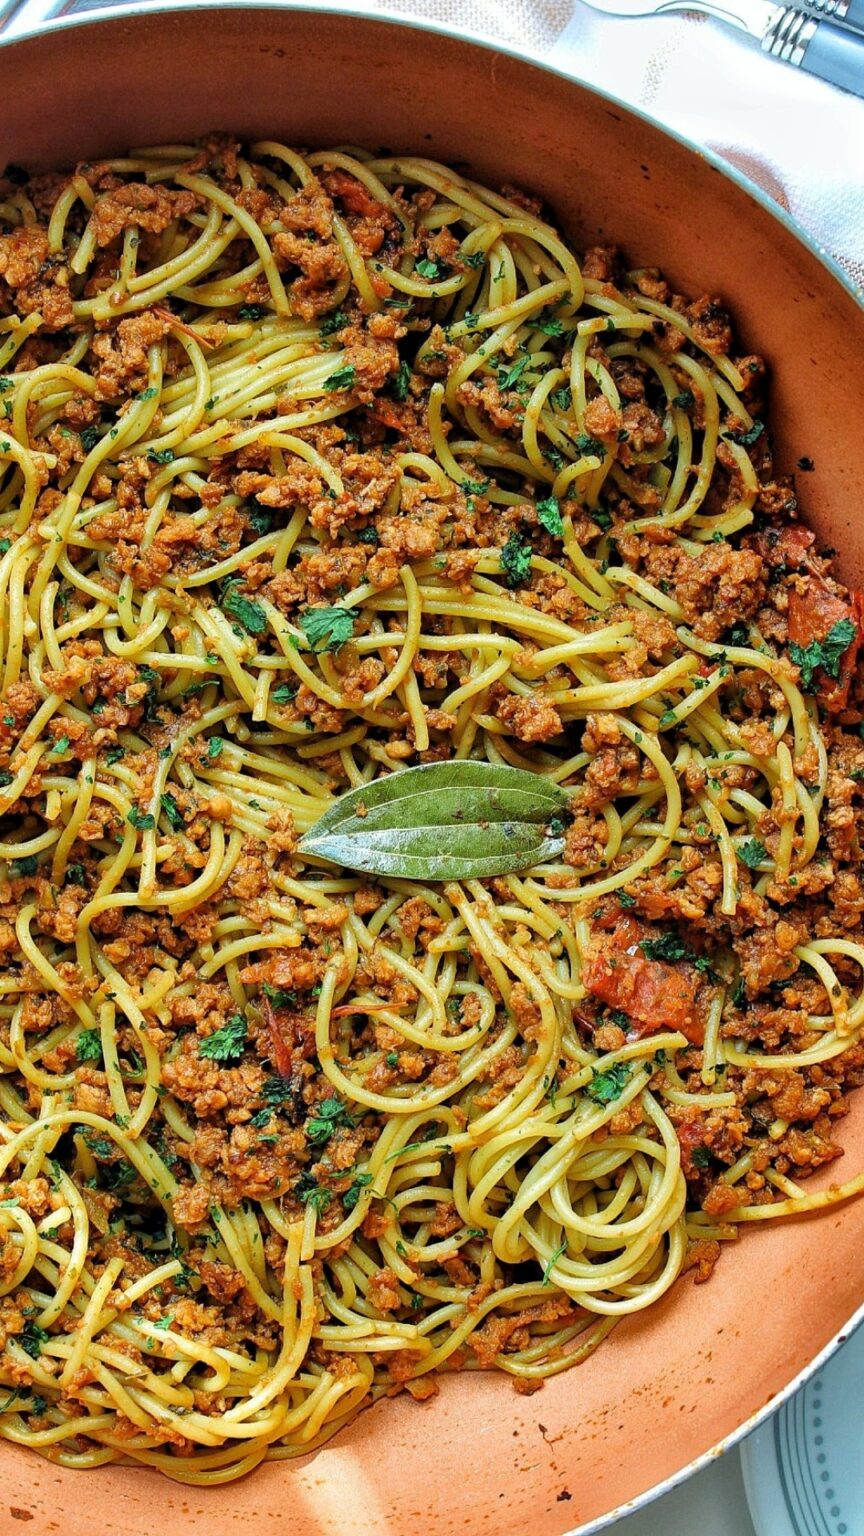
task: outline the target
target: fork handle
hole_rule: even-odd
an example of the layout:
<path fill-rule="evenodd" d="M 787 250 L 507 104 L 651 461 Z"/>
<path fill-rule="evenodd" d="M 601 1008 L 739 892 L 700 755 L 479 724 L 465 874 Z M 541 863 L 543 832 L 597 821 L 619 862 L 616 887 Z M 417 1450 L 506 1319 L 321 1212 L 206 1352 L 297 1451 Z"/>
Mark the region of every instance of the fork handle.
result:
<path fill-rule="evenodd" d="M 805 48 L 800 68 L 842 89 L 864 97 L 864 36 L 821 20 L 816 25 L 812 37 Z"/>
<path fill-rule="evenodd" d="M 762 48 L 768 53 L 851 93 L 864 97 L 864 35 L 790 6 L 786 6 L 775 13 L 762 40 Z M 856 0 L 860 6 L 864 0 Z"/>

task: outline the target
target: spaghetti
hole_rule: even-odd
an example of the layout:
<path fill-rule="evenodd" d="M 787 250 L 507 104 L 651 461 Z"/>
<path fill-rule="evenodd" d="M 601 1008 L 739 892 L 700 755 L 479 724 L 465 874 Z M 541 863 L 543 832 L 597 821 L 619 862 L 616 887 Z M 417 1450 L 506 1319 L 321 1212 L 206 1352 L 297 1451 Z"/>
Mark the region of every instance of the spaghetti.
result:
<path fill-rule="evenodd" d="M 0 723 L 0 1230 L 0 1434 L 69 1467 L 133 1461 L 207 1487 L 320 1445 L 365 1404 L 401 1388 L 424 1398 L 442 1370 L 497 1366 L 526 1391 L 588 1356 L 622 1316 L 652 1305 L 687 1267 L 704 1279 L 740 1224 L 816 1208 L 859 1192 L 862 1178 L 808 1195 L 800 1179 L 839 1154 L 830 1130 L 862 1072 L 864 1007 L 859 611 L 797 520 L 793 486 L 775 475 L 761 418 L 762 360 L 734 355 L 728 319 L 713 298 L 687 303 L 652 269 L 627 272 L 611 249 L 578 257 L 523 193 L 492 190 L 429 160 L 343 150 L 301 155 L 274 141 L 241 149 L 217 139 L 148 149 L 58 176 L 8 176 L 0 188 L 0 492 L 3 711 Z M 529 769 L 572 792 L 562 857 L 527 872 L 443 886 L 395 876 L 369 880 L 294 851 L 337 794 L 404 766 L 452 757 Z"/>

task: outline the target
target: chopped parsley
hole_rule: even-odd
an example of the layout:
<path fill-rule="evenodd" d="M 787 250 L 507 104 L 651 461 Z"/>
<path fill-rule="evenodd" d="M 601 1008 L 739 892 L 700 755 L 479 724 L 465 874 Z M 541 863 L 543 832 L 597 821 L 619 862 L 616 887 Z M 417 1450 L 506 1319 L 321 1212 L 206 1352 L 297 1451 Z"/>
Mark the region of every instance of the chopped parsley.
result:
<path fill-rule="evenodd" d="M 294 1187 L 294 1192 L 300 1202 L 304 1205 L 311 1205 L 319 1214 L 326 1210 L 332 1199 L 332 1191 L 320 1185 L 311 1173 L 303 1171 Z"/>
<path fill-rule="evenodd" d="M 558 499 L 551 495 L 536 503 L 536 509 L 539 522 L 544 529 L 555 537 L 563 537 L 564 529 Z"/>
<path fill-rule="evenodd" d="M 612 517 L 610 513 L 602 509 L 595 508 L 590 510 L 588 514 L 591 519 L 601 530 L 606 531 L 612 526 Z"/>
<path fill-rule="evenodd" d="M 439 279 L 442 275 L 442 268 L 438 260 L 426 258 L 423 258 L 415 264 L 415 270 L 418 275 L 428 280 L 434 280 Z"/>
<path fill-rule="evenodd" d="M 119 745 L 112 745 L 107 748 L 106 753 L 106 761 L 109 766 L 114 765 L 125 756 L 125 749 Z"/>
<path fill-rule="evenodd" d="M 584 432 L 577 435 L 573 442 L 579 454 L 604 457 L 605 449 L 602 441 Z"/>
<path fill-rule="evenodd" d="M 705 1145 L 699 1145 L 693 1148 L 691 1155 L 692 1164 L 697 1168 L 704 1170 L 710 1166 L 711 1158 L 710 1150 Z"/>
<path fill-rule="evenodd" d="M 736 848 L 737 858 L 751 870 L 755 869 L 767 856 L 767 850 L 764 844 L 758 839 L 754 837 L 747 840 Z"/>
<path fill-rule="evenodd" d="M 516 532 L 511 532 L 501 552 L 500 565 L 508 587 L 512 589 L 526 582 L 530 578 L 532 550 L 528 542 L 520 538 Z"/>
<path fill-rule="evenodd" d="M 693 391 L 688 388 L 673 397 L 671 402 L 674 407 L 684 410 L 688 409 L 694 404 L 695 398 Z"/>
<path fill-rule="evenodd" d="M 173 795 L 167 792 L 160 795 L 160 805 L 172 829 L 178 830 L 185 825 L 185 819 Z"/>
<path fill-rule="evenodd" d="M 274 1009 L 289 1007 L 296 1007 L 297 1001 L 297 994 L 294 990 L 277 988 L 265 982 L 262 989 L 264 995 Z"/>
<path fill-rule="evenodd" d="M 36 1323 L 32 1319 L 28 1319 L 25 1323 L 23 1331 L 18 1337 L 21 1346 L 31 1359 L 38 1359 L 41 1354 L 43 1345 L 47 1342 L 50 1336 L 49 1332 Z"/>
<path fill-rule="evenodd" d="M 586 1092 L 595 1102 L 603 1104 L 613 1102 L 621 1095 L 630 1077 L 630 1067 L 625 1063 L 620 1061 L 603 1073 L 594 1072 L 591 1082 L 586 1086 Z"/>
<path fill-rule="evenodd" d="M 306 1122 L 306 1133 L 308 1141 L 317 1146 L 325 1146 L 338 1127 L 352 1128 L 355 1122 L 349 1113 L 343 1100 L 334 1096 L 320 1101 L 315 1107 L 314 1112 Z"/>
<path fill-rule="evenodd" d="M 225 744 L 224 740 L 220 737 L 211 737 L 207 744 L 207 759 L 212 762 L 218 760 L 224 748 Z"/>
<path fill-rule="evenodd" d="M 324 391 L 331 392 L 353 389 L 356 378 L 356 370 L 354 364 L 347 364 L 330 375 L 324 382 Z"/>
<path fill-rule="evenodd" d="M 618 892 L 618 898 L 621 905 L 626 908 L 633 908 L 636 903 L 636 898 L 628 892 L 622 890 Z"/>
<path fill-rule="evenodd" d="M 221 597 L 221 605 L 224 612 L 238 623 L 249 635 L 258 636 L 266 631 L 268 624 L 266 613 L 259 603 L 244 595 L 239 589 L 241 584 L 237 577 L 229 577 L 223 585 Z"/>
<path fill-rule="evenodd" d="M 739 1008 L 743 1008 L 746 1004 L 747 998 L 744 977 L 740 975 L 731 994 L 731 1001 L 734 1007 Z"/>
<path fill-rule="evenodd" d="M 323 337 L 329 336 L 337 332 L 343 328 L 348 324 L 348 318 L 344 311 L 339 309 L 326 317 L 323 321 L 319 328 L 319 334 Z"/>
<path fill-rule="evenodd" d="M 81 1063 L 92 1061 L 100 1061 L 102 1057 L 101 1035 L 99 1029 L 85 1029 L 77 1036 L 75 1044 L 77 1060 Z"/>
<path fill-rule="evenodd" d="M 242 1014 L 236 1013 L 229 1017 L 225 1024 L 204 1039 L 199 1042 L 198 1051 L 199 1056 L 221 1063 L 229 1064 L 238 1061 L 242 1055 L 247 1038 L 248 1030 L 246 1019 Z"/>
<path fill-rule="evenodd" d="M 146 456 L 149 461 L 158 465 L 164 465 L 173 462 L 175 455 L 173 450 L 168 449 L 162 450 L 148 450 Z"/>
<path fill-rule="evenodd" d="M 100 440 L 99 426 L 91 425 L 84 428 L 80 435 L 82 447 L 85 453 L 89 454 Z"/>
<path fill-rule="evenodd" d="M 10 868 L 13 878 L 22 877 L 28 877 L 36 874 L 38 867 L 38 860 L 36 855 L 28 855 L 19 859 L 11 861 Z"/>
<path fill-rule="evenodd" d="M 315 653 L 337 650 L 353 636 L 356 615 L 352 610 L 338 606 L 330 608 L 309 608 L 299 615 L 299 621 L 307 642 L 306 647 L 300 647 L 296 639 L 292 642 L 300 648 L 307 649 Z"/>
<path fill-rule="evenodd" d="M 278 704 L 286 704 L 294 700 L 296 697 L 298 689 L 296 684 L 286 682 L 278 685 L 272 692 L 271 696 L 274 702 Z"/>
<path fill-rule="evenodd" d="M 640 947 L 646 958 L 671 962 L 681 961 L 692 957 L 691 952 L 680 935 L 671 930 L 668 930 L 655 939 L 648 938 L 640 941 Z"/>
<path fill-rule="evenodd" d="M 553 404 L 561 411 L 567 411 L 571 408 L 572 402 L 572 391 L 568 386 L 563 386 L 551 392 L 550 397 Z"/>
<path fill-rule="evenodd" d="M 553 1252 L 543 1268 L 542 1284 L 546 1286 L 550 1284 L 552 1271 L 559 1260 L 567 1250 L 567 1243 L 565 1239 Z"/>
<path fill-rule="evenodd" d="M 128 814 L 127 821 L 137 830 L 149 830 L 155 827 L 155 819 L 152 813 L 145 813 L 140 811 L 137 807 L 133 807 Z"/>
<path fill-rule="evenodd" d="M 67 866 L 64 882 L 64 884 L 86 887 L 86 879 L 84 867 L 81 863 L 73 863 Z"/>
<path fill-rule="evenodd" d="M 248 304 L 240 307 L 237 313 L 237 318 L 246 321 L 257 321 L 264 317 L 268 312 L 266 306 L 258 304 Z"/>
<path fill-rule="evenodd" d="M 722 435 L 726 440 L 742 446 L 751 446 L 759 439 L 765 430 L 764 424 L 760 420 L 755 420 L 749 429 L 725 431 Z"/>
<path fill-rule="evenodd" d="M 411 373 L 410 367 L 406 360 L 402 360 L 396 373 L 390 381 L 389 392 L 396 401 L 401 402 L 405 401 L 409 392 Z"/>
<path fill-rule="evenodd" d="M 511 388 L 516 384 L 532 361 L 531 354 L 527 352 L 508 365 L 497 369 L 497 383 L 502 390 Z"/>
<path fill-rule="evenodd" d="M 64 735 L 55 741 L 51 749 L 51 755 L 59 756 L 63 754 L 68 750 L 70 743 L 69 737 Z"/>
<path fill-rule="evenodd" d="M 536 320 L 529 322 L 530 328 L 537 330 L 550 337 L 560 336 L 564 333 L 564 328 L 561 320 L 554 318 L 544 320 Z"/>
<path fill-rule="evenodd" d="M 373 1176 L 365 1172 L 358 1172 L 353 1175 L 352 1184 L 342 1197 L 343 1208 L 347 1211 L 352 1211 L 356 1206 L 364 1189 L 373 1182 Z"/>
<path fill-rule="evenodd" d="M 799 667 L 802 688 L 809 691 L 815 671 L 821 667 L 829 678 L 837 680 L 842 657 L 856 637 L 856 627 L 851 619 L 845 618 L 837 621 L 823 640 L 814 640 L 804 647 L 794 642 L 790 644 L 789 653 L 794 664 Z"/>

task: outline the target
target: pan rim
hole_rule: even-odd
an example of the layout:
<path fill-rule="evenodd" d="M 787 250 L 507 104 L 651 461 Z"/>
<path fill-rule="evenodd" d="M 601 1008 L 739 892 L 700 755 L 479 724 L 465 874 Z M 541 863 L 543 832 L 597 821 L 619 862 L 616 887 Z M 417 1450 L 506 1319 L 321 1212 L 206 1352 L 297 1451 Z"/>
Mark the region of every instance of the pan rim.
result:
<path fill-rule="evenodd" d="M 255 13 L 278 12 L 283 16 L 344 18 L 379 28 L 399 29 L 447 38 L 488 54 L 501 55 L 554 76 L 588 93 L 601 103 L 655 129 L 733 183 L 795 239 L 824 269 L 864 315 L 864 284 L 856 284 L 842 266 L 811 233 L 738 167 L 650 114 L 539 53 L 486 38 L 473 29 L 459 30 L 447 25 L 400 13 L 371 13 L 357 4 L 343 4 L 336 0 L 324 0 L 318 4 L 285 5 L 283 0 L 172 0 L 149 0 L 145 11 L 127 0 L 71 15 L 51 15 L 57 0 L 50 0 L 38 20 L 24 30 L 0 38 L 0 56 L 20 43 L 37 41 L 47 35 L 122 21 L 132 25 L 149 24 L 154 17 L 216 10 Z M 621 1519 L 645 1509 L 740 1444 L 754 1431 L 769 1420 L 840 1348 L 864 1323 L 864 1299 L 830 1341 L 779 1391 L 738 1426 L 676 1472 L 606 1513 L 563 1532 L 561 1536 L 596 1536 Z"/>

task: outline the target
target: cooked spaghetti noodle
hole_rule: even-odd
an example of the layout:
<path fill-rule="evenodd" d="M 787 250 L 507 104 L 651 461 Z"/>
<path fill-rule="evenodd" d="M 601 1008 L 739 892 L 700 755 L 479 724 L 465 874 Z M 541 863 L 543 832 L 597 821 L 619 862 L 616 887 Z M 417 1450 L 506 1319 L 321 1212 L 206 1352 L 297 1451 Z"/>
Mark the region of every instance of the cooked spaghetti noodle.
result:
<path fill-rule="evenodd" d="M 0 191 L 0 497 L 3 705 L 0 727 L 0 1158 L 2 1435 L 69 1467 L 136 1461 L 207 1487 L 320 1445 L 364 1404 L 402 1387 L 424 1398 L 442 1370 L 498 1366 L 527 1391 L 591 1353 L 621 1316 L 652 1305 L 687 1267 L 703 1279 L 740 1225 L 845 1199 L 863 1179 L 808 1195 L 800 1180 L 838 1154 L 830 1128 L 861 1076 L 864 997 L 859 612 L 797 518 L 793 485 L 776 477 L 760 415 L 764 365 L 734 353 L 728 319 L 713 298 L 687 303 L 652 270 L 627 271 L 611 249 L 577 256 L 526 195 L 488 189 L 429 160 L 213 141 L 148 149 L 58 176 L 7 175 Z M 530 871 L 445 886 L 393 876 L 372 880 L 296 855 L 296 843 L 341 792 L 407 765 L 452 757 L 531 769 L 572 791 L 563 856 Z"/>

